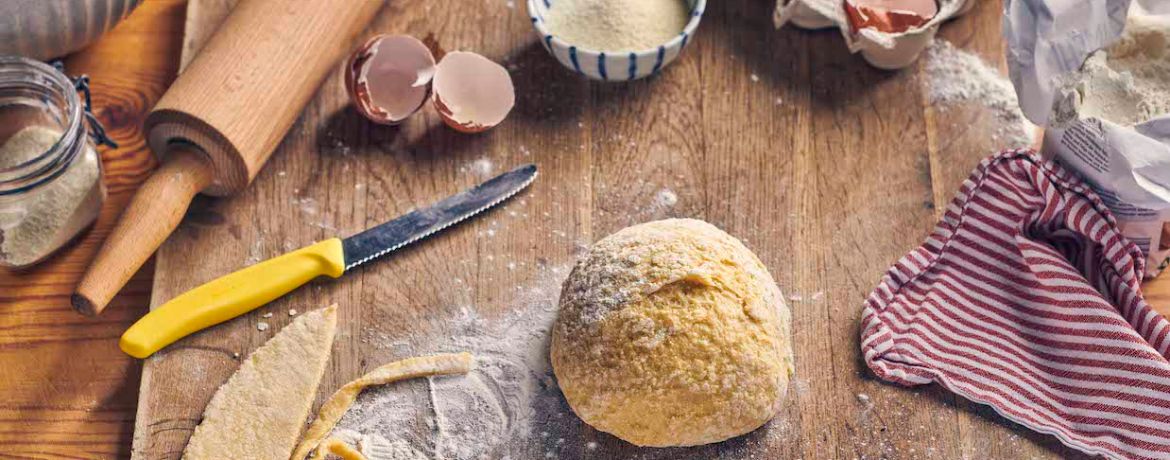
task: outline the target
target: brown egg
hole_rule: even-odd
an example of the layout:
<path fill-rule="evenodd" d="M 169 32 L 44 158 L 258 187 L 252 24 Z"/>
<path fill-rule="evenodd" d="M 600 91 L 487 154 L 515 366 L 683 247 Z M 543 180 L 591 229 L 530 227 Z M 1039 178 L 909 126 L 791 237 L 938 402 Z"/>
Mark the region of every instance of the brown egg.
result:
<path fill-rule="evenodd" d="M 378 35 L 368 40 L 352 54 L 346 67 L 345 81 L 347 90 L 356 109 L 365 117 L 376 123 L 391 125 L 397 124 L 416 112 L 423 104 L 429 94 L 429 84 L 436 69 L 434 57 L 423 43 L 413 37 L 402 35 Z"/>
<path fill-rule="evenodd" d="M 476 53 L 457 51 L 446 54 L 436 67 L 432 84 L 432 102 L 445 122 L 454 129 L 470 133 L 480 132 L 492 128 L 504 120 L 515 104 L 515 94 L 511 77 L 504 67 Z"/>
<path fill-rule="evenodd" d="M 925 24 L 937 14 L 938 10 L 937 0 L 844 0 L 844 8 L 852 31 L 856 33 L 860 29 L 869 28 L 888 33 L 900 33 Z"/>

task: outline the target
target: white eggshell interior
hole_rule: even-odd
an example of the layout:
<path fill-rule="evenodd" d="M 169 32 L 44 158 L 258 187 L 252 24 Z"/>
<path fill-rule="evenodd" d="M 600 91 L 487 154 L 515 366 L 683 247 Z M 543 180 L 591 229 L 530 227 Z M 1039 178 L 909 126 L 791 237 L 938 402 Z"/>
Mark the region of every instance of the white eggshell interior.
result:
<path fill-rule="evenodd" d="M 464 127 L 472 129 L 492 127 L 503 121 L 514 105 L 515 101 L 515 93 L 511 77 L 504 67 L 478 54 L 458 51 L 448 53 L 436 67 L 432 88 L 435 96 L 448 110 L 447 117 Z"/>
<path fill-rule="evenodd" d="M 371 56 L 362 67 L 358 81 L 367 85 L 371 103 L 387 112 L 394 122 L 403 119 L 414 113 L 425 101 L 428 91 L 427 86 L 435 68 L 435 61 L 429 49 L 420 41 L 411 36 L 386 36 L 377 42 L 371 51 Z"/>

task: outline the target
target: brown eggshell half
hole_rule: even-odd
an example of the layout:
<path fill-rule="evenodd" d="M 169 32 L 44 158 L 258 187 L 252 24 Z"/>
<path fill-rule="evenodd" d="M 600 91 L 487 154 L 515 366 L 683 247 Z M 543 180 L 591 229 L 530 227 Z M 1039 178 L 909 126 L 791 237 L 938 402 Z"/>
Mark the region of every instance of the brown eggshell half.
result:
<path fill-rule="evenodd" d="M 403 35 L 378 35 L 368 40 L 351 55 L 346 66 L 345 80 L 347 91 L 357 111 L 373 122 L 390 125 L 397 124 L 416 112 L 426 100 L 429 93 L 429 84 L 436 67 L 434 57 L 426 46 L 416 38 Z"/>
<path fill-rule="evenodd" d="M 455 51 L 446 54 L 436 67 L 432 84 L 432 102 L 446 124 L 459 131 L 469 133 L 481 132 L 495 126 L 504 120 L 515 104 L 515 92 L 510 75 L 504 67 L 476 53 Z"/>

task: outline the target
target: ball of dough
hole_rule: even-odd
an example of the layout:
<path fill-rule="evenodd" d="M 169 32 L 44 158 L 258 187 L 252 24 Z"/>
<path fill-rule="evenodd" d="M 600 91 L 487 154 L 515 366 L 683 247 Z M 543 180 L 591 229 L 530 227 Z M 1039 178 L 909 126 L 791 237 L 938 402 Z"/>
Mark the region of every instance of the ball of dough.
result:
<path fill-rule="evenodd" d="M 589 425 L 640 446 L 689 446 L 718 442 L 752 431 L 772 418 L 782 403 L 793 368 L 790 334 L 790 314 L 774 281 L 764 265 L 740 241 L 708 223 L 691 219 L 669 219 L 628 227 L 597 242 L 569 275 L 561 293 L 559 314 L 552 333 L 551 359 L 557 380 L 572 410 Z"/>

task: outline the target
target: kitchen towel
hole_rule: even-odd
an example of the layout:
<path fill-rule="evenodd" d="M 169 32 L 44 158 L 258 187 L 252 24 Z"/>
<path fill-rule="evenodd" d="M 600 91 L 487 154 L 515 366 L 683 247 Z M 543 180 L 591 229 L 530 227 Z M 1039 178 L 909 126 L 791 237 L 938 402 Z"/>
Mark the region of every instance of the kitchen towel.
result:
<path fill-rule="evenodd" d="M 1050 434 L 1072 448 L 1113 458 L 1170 458 L 1170 323 L 1147 305 L 1139 289 L 1145 258 L 1137 246 L 1122 237 L 1112 216 L 1097 195 L 1076 175 L 1028 150 L 1007 151 L 984 160 L 968 178 L 926 242 L 893 265 L 865 303 L 861 327 L 861 348 L 868 366 L 883 380 L 909 386 L 936 383 L 971 401 L 992 406 L 999 414 L 1038 432 Z"/>

